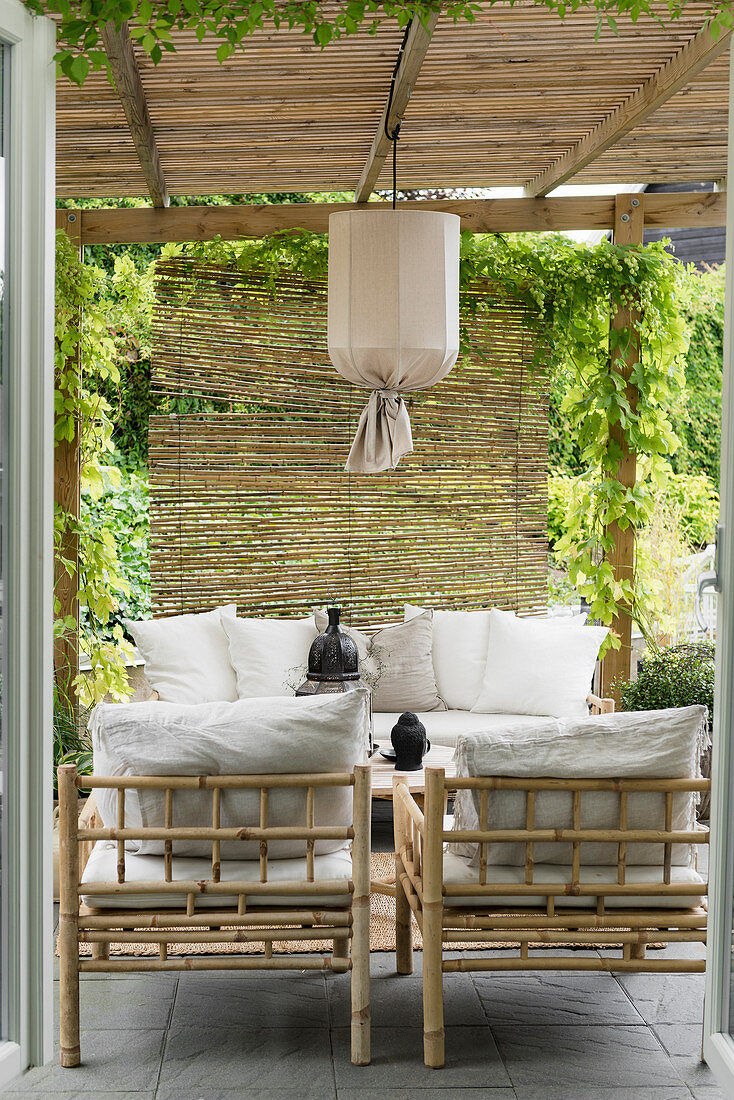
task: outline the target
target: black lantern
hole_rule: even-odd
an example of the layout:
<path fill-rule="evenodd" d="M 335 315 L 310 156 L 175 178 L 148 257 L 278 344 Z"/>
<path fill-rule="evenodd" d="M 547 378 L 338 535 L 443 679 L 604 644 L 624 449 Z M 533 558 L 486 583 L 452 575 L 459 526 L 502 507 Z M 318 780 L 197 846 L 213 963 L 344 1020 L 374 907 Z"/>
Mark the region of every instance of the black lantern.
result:
<path fill-rule="evenodd" d="M 328 693 L 341 693 L 364 686 L 360 678 L 357 646 L 353 639 L 340 628 L 340 607 L 328 607 L 328 625 L 324 633 L 320 634 L 311 645 L 309 653 L 307 679 L 296 691 L 296 696 L 305 696 Z"/>

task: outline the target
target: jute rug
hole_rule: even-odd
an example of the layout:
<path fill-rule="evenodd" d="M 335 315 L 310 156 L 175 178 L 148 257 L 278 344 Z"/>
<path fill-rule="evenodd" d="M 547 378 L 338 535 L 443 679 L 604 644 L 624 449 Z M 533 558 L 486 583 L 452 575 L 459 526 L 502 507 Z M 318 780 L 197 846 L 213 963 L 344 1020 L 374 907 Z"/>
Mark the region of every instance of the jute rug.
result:
<path fill-rule="evenodd" d="M 370 949 L 373 953 L 395 951 L 395 900 L 384 895 L 371 893 Z M 217 944 L 187 943 L 171 944 L 168 949 L 168 957 L 183 955 L 218 955 L 261 954 L 265 948 L 263 942 Z M 298 940 L 273 943 L 273 952 L 287 954 L 323 952 L 329 949 L 323 941 Z M 110 954 L 118 956 L 159 956 L 158 944 L 111 943 Z M 394 857 L 388 853 L 371 853 L 371 875 L 372 879 L 383 878 L 394 874 Z M 485 943 L 467 942 L 460 945 L 451 945 L 454 950 L 500 949 L 517 950 L 519 943 L 495 942 Z M 413 945 L 415 950 L 422 950 L 423 942 L 417 923 L 413 920 Z M 80 956 L 92 956 L 92 944 L 79 944 Z M 595 945 L 586 943 L 576 945 L 587 949 L 593 949 Z M 543 946 L 539 943 L 530 946 Z"/>

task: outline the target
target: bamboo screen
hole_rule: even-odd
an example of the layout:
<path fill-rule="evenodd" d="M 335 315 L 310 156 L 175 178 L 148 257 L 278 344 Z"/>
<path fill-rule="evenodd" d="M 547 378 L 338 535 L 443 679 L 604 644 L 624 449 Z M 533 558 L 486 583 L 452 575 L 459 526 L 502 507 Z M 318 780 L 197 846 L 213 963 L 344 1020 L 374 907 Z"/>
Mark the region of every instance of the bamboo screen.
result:
<path fill-rule="evenodd" d="M 226 602 L 236 602 L 241 614 L 297 616 L 328 600 L 338 600 L 352 624 L 402 618 L 403 602 L 468 609 L 491 606 L 531 611 L 545 606 L 547 579 L 547 381 L 532 364 L 536 350 L 526 324 L 525 307 L 505 297 L 470 322 L 474 345 L 482 351 L 463 360 L 442 383 L 425 393 L 407 397 L 416 450 L 392 472 L 378 475 L 348 475 L 343 467 L 367 393 L 346 383 L 331 366 L 326 349 L 326 281 L 278 277 L 274 291 L 264 278 L 242 277 L 227 269 L 180 258 L 159 264 L 153 334 L 153 386 L 175 412 L 150 418 L 151 572 L 154 615 L 202 611 Z"/>

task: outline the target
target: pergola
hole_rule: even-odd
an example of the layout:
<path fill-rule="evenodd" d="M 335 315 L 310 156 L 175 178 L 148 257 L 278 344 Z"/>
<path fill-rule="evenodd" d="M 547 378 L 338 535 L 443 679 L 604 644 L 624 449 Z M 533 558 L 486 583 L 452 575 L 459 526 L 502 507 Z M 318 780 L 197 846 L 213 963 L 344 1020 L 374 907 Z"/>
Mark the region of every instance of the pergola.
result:
<path fill-rule="evenodd" d="M 523 198 L 428 199 L 420 205 L 461 214 L 463 228 L 477 232 L 611 230 L 617 243 L 641 244 L 645 227 L 724 226 L 728 104 L 728 32 L 715 39 L 706 27 L 707 4 L 689 2 L 680 18 L 663 27 L 648 16 L 595 36 L 596 15 L 582 11 L 564 19 L 528 2 L 513 7 L 485 5 L 474 24 L 434 16 L 427 26 L 414 21 L 406 37 L 390 100 L 388 94 L 404 33 L 395 23 L 346 37 L 321 50 L 299 31 L 262 32 L 245 41 L 243 51 L 219 65 L 215 42 L 181 34 L 174 36 L 176 50 L 155 67 L 123 31 L 106 28 L 103 36 L 115 84 L 99 73 L 90 75 L 81 90 L 61 82 L 57 94 L 57 187 L 59 197 L 149 196 L 152 208 L 59 210 L 58 221 L 79 245 L 255 237 L 297 228 L 326 232 L 334 203 L 169 207 L 169 196 L 254 192 L 349 191 L 358 204 L 389 184 L 389 134 L 401 122 L 398 186 L 415 190 L 522 186 Z M 560 184 L 618 184 L 717 181 L 717 192 L 547 198 Z M 78 443 L 57 447 L 56 496 L 70 511 L 79 504 Z M 631 622 L 625 614 L 615 625 L 624 643 L 604 661 L 605 685 L 629 669 Z M 633 570 L 634 532 L 615 530 L 614 568 L 621 577 Z M 60 580 L 63 614 L 75 613 L 74 584 Z M 627 453 L 621 464 L 622 481 L 635 484 L 635 455 Z"/>

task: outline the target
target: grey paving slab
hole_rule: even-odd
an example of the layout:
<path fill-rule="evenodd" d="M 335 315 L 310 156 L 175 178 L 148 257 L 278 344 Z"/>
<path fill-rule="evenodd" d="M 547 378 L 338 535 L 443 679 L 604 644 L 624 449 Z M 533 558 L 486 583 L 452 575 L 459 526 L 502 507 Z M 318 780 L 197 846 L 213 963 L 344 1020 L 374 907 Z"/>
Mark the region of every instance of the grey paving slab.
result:
<path fill-rule="evenodd" d="M 674 1066 L 683 1080 L 689 1087 L 718 1089 L 716 1079 L 706 1063 L 701 1060 L 701 1049 L 702 1029 L 700 1024 L 663 1024 L 659 1023 L 654 1025 L 653 1030 L 663 1046 L 670 1056 Z"/>
<path fill-rule="evenodd" d="M 422 1028 L 423 1020 L 422 982 L 420 978 L 404 976 L 373 977 L 371 984 L 372 1021 L 374 1026 L 409 1026 Z M 477 993 L 469 975 L 445 975 L 444 983 L 445 1026 L 487 1026 L 487 1020 Z M 328 985 L 330 1019 L 333 1027 L 347 1026 L 350 1019 L 350 991 L 348 983 L 339 982 Z"/>
<path fill-rule="evenodd" d="M 84 1030 L 81 1035 L 82 1066 L 67 1070 L 59 1066 L 57 1058 L 45 1066 L 34 1069 L 13 1085 L 10 1091 L 38 1096 L 67 1092 L 92 1097 L 109 1091 L 146 1092 L 156 1088 L 164 1037 L 163 1030 L 138 1031 L 110 1030 Z"/>
<path fill-rule="evenodd" d="M 628 1088 L 576 1086 L 571 1083 L 561 1088 L 542 1086 L 516 1086 L 515 1093 L 518 1100 L 691 1100 L 691 1093 L 684 1084 L 645 1088 Z"/>
<path fill-rule="evenodd" d="M 520 1027 L 513 1025 L 494 1025 L 492 1029 L 514 1087 L 556 1088 L 608 1087 L 635 1089 L 681 1084 L 681 1080 L 671 1061 L 649 1028 L 638 1026 L 557 1026 L 549 1024 L 541 1027 Z"/>
<path fill-rule="evenodd" d="M 123 1091 L 105 1091 L 101 1089 L 90 1091 L 85 1089 L 70 1091 L 55 1087 L 52 1091 L 54 1095 L 59 1095 L 65 1100 L 90 1100 L 90 1098 L 98 1097 L 102 1100 L 155 1100 L 155 1093 L 151 1091 Z M 38 1095 L 50 1095 L 50 1093 L 38 1093 Z M 7 1090 L 11 1095 L 13 1090 Z"/>
<path fill-rule="evenodd" d="M 132 1030 L 165 1029 L 170 1021 L 177 980 L 169 980 L 171 975 L 140 976 L 136 981 L 121 983 L 84 983 L 80 988 L 80 1019 L 82 1029 Z M 58 1030 L 59 1012 L 58 983 L 54 983 L 54 1028 Z"/>
<path fill-rule="evenodd" d="M 325 983 L 321 974 L 265 973 L 247 972 L 181 974 L 179 981 L 172 1018 L 172 1027 L 185 1027 L 202 1018 L 208 1026 L 305 1027 L 328 1027 L 328 1014 Z"/>
<path fill-rule="evenodd" d="M 338 1091 L 347 1088 L 389 1089 L 398 1090 L 408 1088 L 419 1090 L 428 1087 L 489 1089 L 502 1086 L 509 1087 L 511 1083 L 489 1028 L 451 1027 L 446 1028 L 446 1065 L 439 1071 L 424 1067 L 422 1030 L 412 1027 L 372 1027 L 372 1063 L 366 1067 L 352 1066 L 349 1057 L 349 1029 L 333 1028 L 331 1033 L 334 1056 L 334 1069 Z"/>
<path fill-rule="evenodd" d="M 638 1011 L 648 1023 L 664 1022 L 669 1023 L 702 1023 L 703 1011 L 705 975 L 673 974 L 616 974 L 616 979 L 629 995 Z"/>
<path fill-rule="evenodd" d="M 337 1090 L 338 1100 L 398 1100 L 460 1100 L 512 1100 L 516 1100 L 516 1092 L 511 1088 L 501 1086 L 496 1088 L 484 1086 L 480 1088 L 415 1088 L 405 1087 L 396 1089 L 374 1088 L 341 1088 Z M 434 1071 L 437 1075 L 443 1071 Z M 685 1100 L 691 1100 L 688 1095 Z"/>
<path fill-rule="evenodd" d="M 491 1024 L 510 1023 L 541 1026 L 550 1021 L 556 1024 L 581 1024 L 585 1025 L 612 1024 L 644 1025 L 644 1021 L 624 991 L 611 975 L 602 973 L 568 972 L 505 973 L 498 972 L 493 974 L 474 974 L 473 980 L 486 1014 Z"/>
<path fill-rule="evenodd" d="M 211 1028 L 200 1020 L 187 1027 L 172 1028 L 169 1032 L 161 1068 L 159 1091 L 166 1090 L 180 1097 L 183 1089 L 253 1090 L 280 1089 L 285 1090 L 307 1087 L 328 1096 L 334 1085 L 328 1029 L 313 1028 L 254 1028 L 250 1025 Z"/>
<path fill-rule="evenodd" d="M 204 1087 L 195 1088 L 165 1087 L 159 1088 L 155 1095 L 155 1100 L 236 1100 L 241 1097 L 250 1100 L 336 1100 L 336 1088 L 332 1085 L 331 1089 L 324 1090 L 323 1086 L 294 1088 L 261 1088 L 255 1085 L 230 1089 L 212 1089 Z"/>

